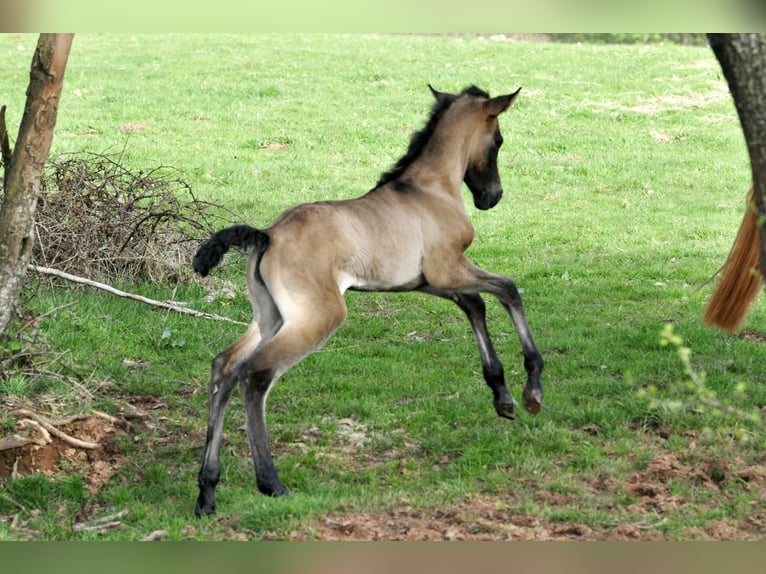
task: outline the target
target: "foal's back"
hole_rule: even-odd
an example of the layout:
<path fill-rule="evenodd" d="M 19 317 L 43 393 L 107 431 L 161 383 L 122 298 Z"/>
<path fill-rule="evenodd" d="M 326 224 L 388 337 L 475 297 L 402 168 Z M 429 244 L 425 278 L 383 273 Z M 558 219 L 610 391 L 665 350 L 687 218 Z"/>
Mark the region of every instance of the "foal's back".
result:
<path fill-rule="evenodd" d="M 348 289 L 365 290 L 410 290 L 422 285 L 422 262 L 424 251 L 424 224 L 422 210 L 413 191 L 408 194 L 401 194 L 389 186 L 384 186 L 355 199 L 338 201 L 324 201 L 299 205 L 287 210 L 267 229 L 272 242 L 270 248 L 263 256 L 262 266 L 282 275 L 291 267 L 291 274 L 320 276 L 326 279 L 328 272 L 341 293 Z"/>

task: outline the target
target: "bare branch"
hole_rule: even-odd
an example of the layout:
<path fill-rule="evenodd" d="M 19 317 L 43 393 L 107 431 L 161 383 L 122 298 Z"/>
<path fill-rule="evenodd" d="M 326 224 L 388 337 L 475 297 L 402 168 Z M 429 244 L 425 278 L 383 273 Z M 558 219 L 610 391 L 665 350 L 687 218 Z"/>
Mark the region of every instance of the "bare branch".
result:
<path fill-rule="evenodd" d="M 99 444 L 88 441 L 84 441 L 70 436 L 57 428 L 53 425 L 44 417 L 34 412 L 27 409 L 17 409 L 11 414 L 17 417 L 22 417 L 33 420 L 52 435 L 72 446 L 76 448 L 91 449 L 98 448 Z"/>
<path fill-rule="evenodd" d="M 88 523 L 83 522 L 77 523 L 72 527 L 75 532 L 84 532 L 96 530 L 102 532 L 111 528 L 115 528 L 122 525 L 121 519 L 129 515 L 130 512 L 127 508 L 114 514 L 100 518 Z"/>
<path fill-rule="evenodd" d="M 108 292 L 117 296 L 134 300 L 179 313 L 188 314 L 196 317 L 229 322 L 240 325 L 248 325 L 245 323 L 211 313 L 207 313 L 183 307 L 168 301 L 159 301 L 117 289 L 111 286 L 89 279 L 77 276 L 54 269 L 35 265 L 29 265 L 29 268 L 39 273 L 43 274 L 56 276 L 67 280 L 97 288 Z"/>

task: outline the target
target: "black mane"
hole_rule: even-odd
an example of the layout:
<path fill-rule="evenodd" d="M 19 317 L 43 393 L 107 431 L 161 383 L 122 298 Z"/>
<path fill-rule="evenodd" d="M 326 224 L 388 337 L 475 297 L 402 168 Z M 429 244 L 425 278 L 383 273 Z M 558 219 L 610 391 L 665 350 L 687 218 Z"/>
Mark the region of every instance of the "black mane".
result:
<path fill-rule="evenodd" d="M 420 155 L 435 130 L 437 125 L 447 108 L 459 97 L 466 94 L 477 97 L 489 98 L 489 94 L 474 85 L 465 88 L 457 95 L 449 95 L 435 102 L 432 108 L 430 117 L 423 129 L 416 132 L 412 135 L 408 149 L 405 155 L 399 159 L 391 169 L 381 175 L 376 185 L 378 187 L 397 180 L 403 173 Z"/>

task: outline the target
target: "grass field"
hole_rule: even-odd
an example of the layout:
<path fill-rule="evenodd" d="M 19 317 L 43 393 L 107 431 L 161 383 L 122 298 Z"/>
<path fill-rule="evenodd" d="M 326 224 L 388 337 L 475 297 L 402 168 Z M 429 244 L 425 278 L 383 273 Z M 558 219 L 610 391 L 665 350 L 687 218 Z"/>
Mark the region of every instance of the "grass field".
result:
<path fill-rule="evenodd" d="M 422 126 L 432 103 L 427 84 L 448 92 L 474 83 L 495 95 L 524 87 L 512 109 L 500 119 L 505 142 L 499 160 L 506 196 L 494 210 L 479 213 L 465 197 L 477 236 L 468 253 L 479 266 L 512 277 L 523 290 L 528 320 L 546 362 L 544 408 L 536 418 L 522 411 L 513 422 L 496 417 L 469 326 L 456 306 L 418 294 L 348 294 L 349 318 L 326 346 L 283 376 L 269 396 L 268 419 L 277 467 L 291 496 L 275 500 L 257 494 L 238 393 L 229 406 L 216 517 L 195 520 L 192 513 L 206 421 L 206 391 L 210 360 L 238 336 L 243 327 L 179 315 L 84 288 L 33 289 L 25 300 L 39 314 L 70 303 L 42 321 L 41 336 L 55 361 L 50 377 L 0 376 L 0 423 L 10 432 L 13 407 L 30 406 L 56 417 L 97 409 L 119 418 L 97 453 L 68 454 L 53 471 L 8 479 L 0 491 L 0 539 L 137 540 L 155 532 L 164 539 L 651 539 L 758 539 L 766 535 L 766 474 L 763 426 L 748 416 L 766 406 L 766 314 L 758 302 L 741 335 L 729 336 L 702 326 L 700 314 L 711 287 L 694 290 L 722 264 L 742 216 L 750 172 L 745 146 L 731 98 L 712 53 L 707 47 L 537 43 L 485 37 L 394 35 L 80 35 L 74 37 L 52 152 L 118 152 L 133 167 L 173 166 L 200 197 L 223 204 L 253 225 L 264 226 L 295 203 L 360 196 L 405 152 L 410 133 Z M 251 310 L 241 290 L 244 258 L 234 255 L 208 280 L 120 286 L 149 297 L 189 302 L 198 309 L 248 322 Z M 35 35 L 0 35 L 0 90 L 12 133 L 21 115 Z M 488 299 L 489 325 L 515 398 L 520 400 L 524 374 L 517 338 L 500 305 Z M 727 409 L 704 407 L 679 354 L 678 345 L 691 353 L 689 368 Z M 239 288 L 236 297 L 205 299 L 227 282 Z M 682 339 L 679 344 L 660 344 L 667 325 Z M 96 521 L 113 515 L 113 527 Z M 135 406 L 141 418 L 125 416 Z"/>

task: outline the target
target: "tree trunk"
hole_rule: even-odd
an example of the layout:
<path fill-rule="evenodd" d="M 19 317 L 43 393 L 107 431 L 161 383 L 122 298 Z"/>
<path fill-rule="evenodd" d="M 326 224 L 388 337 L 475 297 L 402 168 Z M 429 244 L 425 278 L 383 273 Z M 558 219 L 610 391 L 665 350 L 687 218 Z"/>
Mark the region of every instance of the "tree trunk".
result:
<path fill-rule="evenodd" d="M 42 172 L 50 150 L 55 125 L 65 68 L 74 34 L 41 34 L 32 60 L 26 105 L 13 152 L 5 169 L 3 184 L 4 197 L 0 211 L 0 336 L 4 333 L 14 313 L 31 257 L 34 229 L 34 218 L 40 187 Z"/>
<path fill-rule="evenodd" d="M 708 34 L 709 43 L 720 64 L 732 94 L 746 142 L 751 165 L 755 202 L 760 221 L 766 214 L 766 37 L 762 34 Z M 760 274 L 766 279 L 766 226 L 759 224 L 760 246 Z"/>

